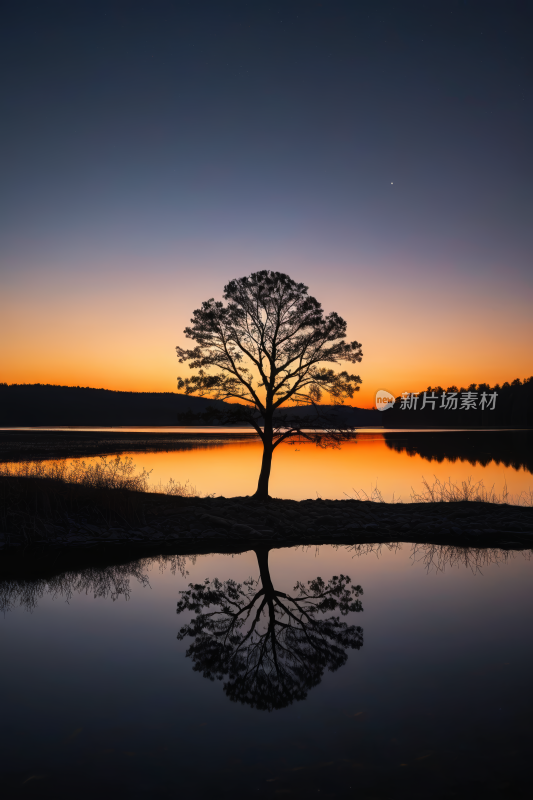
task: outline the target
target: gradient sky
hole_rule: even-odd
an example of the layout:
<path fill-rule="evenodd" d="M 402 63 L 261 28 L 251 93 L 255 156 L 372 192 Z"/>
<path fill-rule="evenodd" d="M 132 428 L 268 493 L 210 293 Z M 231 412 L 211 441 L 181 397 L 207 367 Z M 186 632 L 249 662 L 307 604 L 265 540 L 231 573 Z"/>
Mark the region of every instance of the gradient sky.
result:
<path fill-rule="evenodd" d="M 173 352 L 194 309 L 210 297 L 220 297 L 226 281 L 263 268 L 281 270 L 306 283 L 327 311 L 335 310 L 348 321 L 348 336 L 363 343 L 362 389 L 354 404 L 372 406 L 377 388 L 399 393 L 441 383 L 501 382 L 532 374 L 533 290 L 532 107 L 531 2 L 447 0 L 233 2 L 229 1 L 68 2 L 5 0 L 0 13 L 0 73 L 2 120 L 0 128 L 0 381 L 52 383 L 147 391 L 176 391 L 176 375 L 185 372 Z"/>

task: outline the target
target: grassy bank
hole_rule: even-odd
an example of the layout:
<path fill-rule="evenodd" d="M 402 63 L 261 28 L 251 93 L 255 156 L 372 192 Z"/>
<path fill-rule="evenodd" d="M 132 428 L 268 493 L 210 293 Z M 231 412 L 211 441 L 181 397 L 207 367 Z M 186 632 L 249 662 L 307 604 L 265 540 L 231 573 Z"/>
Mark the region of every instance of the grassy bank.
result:
<path fill-rule="evenodd" d="M 0 549 L 25 548 L 33 546 L 79 547 L 125 543 L 133 545 L 171 547 L 180 542 L 238 542 L 251 547 L 258 540 L 276 543 L 354 543 L 364 541 L 398 541 L 473 544 L 484 546 L 533 547 L 533 509 L 530 497 L 522 496 L 514 506 L 505 490 L 500 496 L 480 483 L 424 482 L 423 490 L 412 495 L 411 502 L 386 503 L 375 489 L 370 496 L 359 493 L 345 500 L 273 500 L 260 505 L 251 498 L 200 497 L 192 486 L 171 481 L 166 485 L 152 486 L 148 471 L 137 474 L 131 458 L 102 458 L 98 463 L 87 465 L 83 462 L 28 462 L 0 465 Z"/>
<path fill-rule="evenodd" d="M 93 525 L 109 528 L 118 525 L 134 526 L 146 524 L 146 494 L 163 494 L 168 497 L 189 497 L 197 495 L 195 487 L 170 480 L 167 485 L 151 486 L 149 472 L 136 473 L 132 459 L 117 457 L 110 460 L 103 456 L 98 463 L 88 465 L 84 462 L 49 461 L 0 464 L 0 533 L 15 535 L 25 543 L 54 539 L 54 528 L 63 529 L 79 518 Z"/>

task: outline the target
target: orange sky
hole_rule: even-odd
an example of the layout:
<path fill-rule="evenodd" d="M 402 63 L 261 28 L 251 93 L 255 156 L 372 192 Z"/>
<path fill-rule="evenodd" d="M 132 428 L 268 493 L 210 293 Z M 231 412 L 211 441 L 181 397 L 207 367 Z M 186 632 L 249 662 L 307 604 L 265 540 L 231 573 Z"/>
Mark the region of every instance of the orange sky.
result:
<path fill-rule="evenodd" d="M 235 246 L 218 253 L 200 246 L 184 252 L 178 250 L 156 260 L 134 256 L 73 255 L 53 264 L 34 258 L 12 265 L 11 275 L 3 281 L 0 302 L 0 380 L 9 383 L 45 383 L 140 391 L 176 391 L 176 376 L 189 374 L 175 356 L 174 346 L 188 344 L 182 333 L 194 309 L 211 296 L 220 297 L 226 280 L 268 267 L 288 272 L 295 280 L 304 280 L 327 312 L 335 310 L 348 321 L 348 336 L 363 343 L 364 360 L 353 369 L 364 381 L 352 404 L 371 408 L 376 390 L 385 389 L 397 395 L 403 391 L 423 390 L 428 386 L 488 382 L 492 384 L 532 374 L 531 346 L 533 331 L 530 290 L 523 279 L 510 268 L 487 273 L 482 280 L 464 275 L 446 263 L 421 279 L 423 264 L 415 267 L 399 257 L 397 265 L 336 256 L 325 270 L 324 261 L 297 248 L 262 255 Z"/>
<path fill-rule="evenodd" d="M 2 153 L 6 154 L 0 190 L 0 381 L 90 386 L 124 390 L 175 391 L 180 368 L 174 351 L 194 310 L 210 297 L 220 298 L 226 282 L 261 269 L 279 270 L 306 284 L 327 312 L 335 311 L 348 321 L 348 338 L 363 343 L 364 360 L 356 367 L 364 382 L 354 404 L 371 408 L 378 388 L 397 394 L 439 384 L 501 383 L 533 374 L 533 290 L 530 162 L 533 135 L 526 64 L 531 48 L 526 3 L 502 25 L 501 3 L 460 3 L 451 15 L 445 3 L 424 3 L 424 15 L 389 0 L 390 14 L 378 3 L 347 3 L 339 16 L 337 3 L 284 3 L 282 16 L 262 3 L 237 4 L 233 13 L 222 3 L 133 3 L 126 28 L 110 14 L 87 15 L 79 3 L 66 3 L 70 13 L 51 14 L 43 1 L 28 15 L 25 3 L 10 3 L 2 54 L 10 90 L 2 96 Z"/>

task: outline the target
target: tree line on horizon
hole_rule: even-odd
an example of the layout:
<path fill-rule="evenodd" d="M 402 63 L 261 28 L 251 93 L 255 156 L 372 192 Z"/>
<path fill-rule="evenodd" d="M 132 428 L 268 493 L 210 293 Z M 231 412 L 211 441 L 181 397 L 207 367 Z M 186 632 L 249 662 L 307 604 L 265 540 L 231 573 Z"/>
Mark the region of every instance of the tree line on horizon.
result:
<path fill-rule="evenodd" d="M 5 426 L 134 425 L 158 425 L 171 426 L 184 423 L 188 412 L 206 414 L 209 408 L 222 410 L 233 407 L 223 401 L 205 397 L 186 396 L 175 392 L 133 392 L 88 387 L 35 383 L 11 384 L 0 382 L 0 424 Z M 385 427 L 435 427 L 518 426 L 533 427 L 533 376 L 522 380 L 518 378 L 493 385 L 488 383 L 470 384 L 466 387 L 449 386 L 444 389 L 441 385 L 427 387 L 426 392 L 435 394 L 440 399 L 443 393 L 456 392 L 459 398 L 463 392 L 498 393 L 495 411 L 468 410 L 420 409 L 422 402 L 420 398 L 417 409 L 400 409 L 401 396 L 397 397 L 394 407 L 385 412 L 380 412 L 382 422 L 370 420 L 370 415 L 378 412 L 345 405 L 337 406 L 335 414 L 358 425 L 381 424 Z M 294 407 L 291 415 L 304 415 L 305 408 Z M 331 411 L 332 406 L 320 406 Z"/>
<path fill-rule="evenodd" d="M 455 385 L 450 386 L 445 389 L 439 385 L 434 387 L 429 386 L 423 391 L 439 393 L 448 392 L 483 391 L 490 392 L 507 390 L 512 387 L 524 386 L 533 382 L 533 375 L 523 380 L 517 378 L 510 382 L 506 381 L 502 384 L 497 383 L 493 386 L 483 383 L 477 384 L 473 383 L 466 387 L 459 388 Z M 94 391 L 99 391 L 117 393 L 145 395 L 174 395 L 179 393 L 173 392 L 143 391 L 129 390 L 107 389 L 103 387 L 75 386 L 70 386 L 62 384 L 54 384 L 37 382 L 35 383 L 14 383 L 0 382 L 0 388 L 29 387 L 48 387 L 56 389 L 80 389 Z M 397 396 L 397 401 L 402 396 Z"/>
<path fill-rule="evenodd" d="M 526 427 L 533 427 L 533 375 L 522 380 L 517 378 L 510 382 L 497 383 L 492 386 L 487 383 L 471 384 L 466 387 L 449 386 L 445 389 L 441 386 L 430 386 L 419 392 L 416 407 L 404 407 L 402 395 L 397 396 L 393 407 L 383 413 L 384 427 L 474 427 L 478 426 L 489 427 L 521 426 Z M 456 409 L 445 408 L 441 407 L 442 397 L 448 398 L 454 393 L 458 400 Z M 461 408 L 462 397 L 467 394 L 477 395 L 475 407 Z M 496 393 L 494 408 L 490 408 L 488 402 L 485 408 L 481 408 L 479 402 L 483 393 L 488 397 Z M 427 405 L 422 409 L 424 392 L 429 396 L 436 397 L 437 401 L 434 408 Z"/>
<path fill-rule="evenodd" d="M 533 383 L 533 375 L 523 380 L 517 378 L 510 382 L 506 381 L 502 384 L 497 383 L 493 386 L 486 383 L 473 383 L 465 387 L 459 388 L 455 385 L 450 386 L 445 389 L 441 386 L 429 386 L 424 390 L 428 393 L 434 393 L 440 395 L 445 392 L 450 393 L 454 392 L 460 394 L 468 391 L 481 393 L 483 392 L 490 393 L 504 391 L 514 388 L 526 386 Z M 401 400 L 401 395 L 396 398 L 396 400 Z"/>

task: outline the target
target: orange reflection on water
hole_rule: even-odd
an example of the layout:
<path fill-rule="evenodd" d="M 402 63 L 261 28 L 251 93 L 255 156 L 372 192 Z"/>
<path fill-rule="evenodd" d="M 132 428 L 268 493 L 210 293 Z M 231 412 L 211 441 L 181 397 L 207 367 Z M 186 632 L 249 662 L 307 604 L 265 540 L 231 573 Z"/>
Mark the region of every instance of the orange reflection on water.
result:
<path fill-rule="evenodd" d="M 388 448 L 383 434 L 359 434 L 356 440 L 343 443 L 340 449 L 322 449 L 310 443 L 282 444 L 275 450 L 270 483 L 270 494 L 275 497 L 296 499 L 317 498 L 344 499 L 360 491 L 369 495 L 376 486 L 385 500 L 411 500 L 411 491 L 421 492 L 424 476 L 431 484 L 435 478 L 459 484 L 471 478 L 473 482 L 482 481 L 488 490 L 491 486 L 500 495 L 505 485 L 512 496 L 533 489 L 533 476 L 525 469 L 518 470 L 492 461 L 486 466 L 458 460 L 429 461 L 418 455 L 411 455 Z M 150 480 L 152 484 L 166 484 L 171 478 L 182 483 L 189 481 L 201 494 L 214 494 L 228 497 L 250 495 L 255 491 L 261 463 L 262 447 L 260 441 L 248 441 L 181 451 L 128 454 L 139 469 L 152 470 Z"/>

